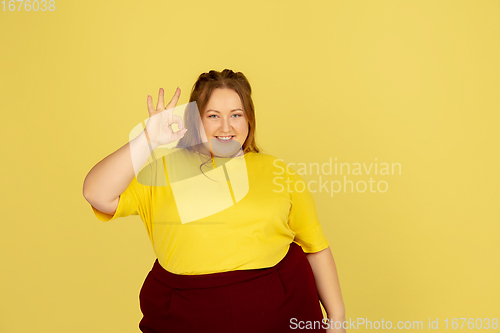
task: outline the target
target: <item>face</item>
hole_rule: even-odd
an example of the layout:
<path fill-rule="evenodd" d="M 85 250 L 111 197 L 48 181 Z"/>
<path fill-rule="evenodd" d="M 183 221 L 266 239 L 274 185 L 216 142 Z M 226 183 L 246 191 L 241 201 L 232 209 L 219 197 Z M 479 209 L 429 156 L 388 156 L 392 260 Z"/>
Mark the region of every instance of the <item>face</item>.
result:
<path fill-rule="evenodd" d="M 205 133 L 201 133 L 202 141 L 209 143 L 212 154 L 224 156 L 230 155 L 242 147 L 248 135 L 248 121 L 240 98 L 237 92 L 231 89 L 222 88 L 218 88 L 213 90 L 210 98 L 202 117 L 202 123 Z"/>

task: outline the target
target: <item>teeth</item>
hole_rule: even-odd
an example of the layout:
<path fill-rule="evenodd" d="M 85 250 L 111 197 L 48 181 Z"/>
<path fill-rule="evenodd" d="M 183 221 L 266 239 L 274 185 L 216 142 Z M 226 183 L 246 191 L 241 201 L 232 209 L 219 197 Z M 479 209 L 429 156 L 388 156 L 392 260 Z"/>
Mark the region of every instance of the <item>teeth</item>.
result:
<path fill-rule="evenodd" d="M 223 140 L 227 140 L 231 139 L 232 136 L 223 137 L 219 136 L 216 137 Z"/>

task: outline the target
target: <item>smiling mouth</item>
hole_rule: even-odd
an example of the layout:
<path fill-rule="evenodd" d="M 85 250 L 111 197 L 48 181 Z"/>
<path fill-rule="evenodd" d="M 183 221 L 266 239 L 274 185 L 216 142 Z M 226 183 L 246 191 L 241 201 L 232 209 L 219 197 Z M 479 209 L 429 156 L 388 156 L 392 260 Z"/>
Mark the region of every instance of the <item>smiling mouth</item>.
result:
<path fill-rule="evenodd" d="M 234 135 L 232 136 L 214 136 L 218 139 L 221 140 L 228 141 L 235 137 Z"/>

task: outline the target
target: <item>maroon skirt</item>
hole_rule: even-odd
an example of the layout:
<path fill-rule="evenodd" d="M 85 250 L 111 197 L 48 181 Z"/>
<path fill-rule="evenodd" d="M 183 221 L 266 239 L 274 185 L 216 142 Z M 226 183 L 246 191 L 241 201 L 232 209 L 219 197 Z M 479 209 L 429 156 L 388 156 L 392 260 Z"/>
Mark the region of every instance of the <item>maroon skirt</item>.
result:
<path fill-rule="evenodd" d="M 233 271 L 200 275 L 179 275 L 166 271 L 156 260 L 141 289 L 139 296 L 143 317 L 139 324 L 140 331 L 150 333 L 188 333 L 192 332 L 243 333 L 247 332 L 272 333 L 303 331 L 298 327 L 306 327 L 307 323 L 316 329 L 306 329 L 307 332 L 325 332 L 321 324 L 323 318 L 313 273 L 305 254 L 299 245 L 292 242 L 287 254 L 278 264 L 269 268 Z"/>

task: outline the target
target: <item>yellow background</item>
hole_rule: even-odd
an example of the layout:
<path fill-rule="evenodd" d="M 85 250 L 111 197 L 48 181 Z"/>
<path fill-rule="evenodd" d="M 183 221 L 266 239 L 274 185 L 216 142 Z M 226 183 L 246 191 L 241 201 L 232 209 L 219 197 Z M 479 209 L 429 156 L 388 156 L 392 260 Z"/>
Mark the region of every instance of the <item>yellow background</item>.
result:
<path fill-rule="evenodd" d="M 139 332 L 139 289 L 156 258 L 139 215 L 107 223 L 98 221 L 82 194 L 83 181 L 92 166 L 127 142 L 130 130 L 147 116 L 146 99 L 150 93 L 156 106 L 158 89 L 163 86 L 169 101 L 178 85 L 182 90 L 179 104 L 187 104 L 191 87 L 201 72 L 228 68 L 245 73 L 252 85 L 257 118 L 257 142 L 264 151 L 292 163 L 325 163 L 331 157 L 345 163 L 401 163 L 401 175 L 373 176 L 388 183 L 387 193 L 314 193 L 318 213 L 337 265 L 348 319 L 423 321 L 427 330 L 428 320 L 439 318 L 441 332 L 445 318 L 500 318 L 499 205 L 499 63 L 500 1 L 251 1 L 90 1 L 56 1 L 55 12 L 0 11 L 0 87 L 2 179 L 0 199 L 2 211 L 0 297 L 0 332 Z M 317 175 L 307 175 L 305 180 L 319 180 Z M 339 176 L 326 176 L 322 179 L 335 180 Z M 370 180 L 366 175 L 350 178 Z"/>

